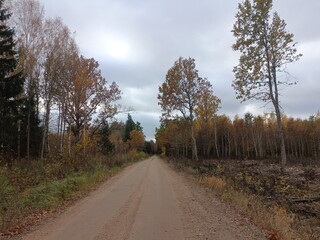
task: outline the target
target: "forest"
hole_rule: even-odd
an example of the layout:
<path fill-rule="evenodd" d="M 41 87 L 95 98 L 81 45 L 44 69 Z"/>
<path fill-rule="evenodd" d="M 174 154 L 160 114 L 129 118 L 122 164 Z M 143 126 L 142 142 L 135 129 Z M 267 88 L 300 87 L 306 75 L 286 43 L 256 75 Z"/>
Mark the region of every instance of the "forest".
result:
<path fill-rule="evenodd" d="M 159 150 L 170 159 L 177 169 L 186 171 L 199 177 L 199 182 L 215 191 L 220 197 L 240 208 L 266 227 L 273 228 L 267 239 L 319 239 L 319 184 L 316 179 L 320 176 L 319 165 L 320 143 L 320 113 L 314 113 L 307 119 L 296 119 L 286 115 L 281 105 L 282 90 L 297 83 L 291 78 L 280 79 L 281 74 L 287 74 L 287 65 L 298 61 L 302 56 L 297 49 L 293 34 L 287 31 L 285 22 L 277 12 L 272 12 L 273 0 L 264 1 L 256 0 L 252 1 L 246 0 L 238 4 L 238 10 L 232 32 L 236 42 L 231 46 L 240 56 L 237 65 L 233 68 L 234 78 L 232 85 L 236 93 L 236 97 L 242 102 L 249 101 L 259 102 L 265 106 L 271 107 L 272 111 L 256 116 L 249 112 L 241 116 L 236 115 L 232 120 L 229 116 L 217 114 L 223 100 L 216 96 L 212 85 L 213 81 L 201 76 L 197 68 L 195 59 L 180 57 L 167 72 L 164 82 L 159 87 L 158 101 L 162 111 L 161 124 L 156 131 L 156 140 Z M 278 224 L 268 224 L 273 219 L 278 219 Z"/>
<path fill-rule="evenodd" d="M 121 90 L 115 82 L 109 83 L 101 72 L 98 61 L 92 58 L 83 56 L 75 40 L 75 36 L 60 18 L 45 18 L 43 6 L 37 1 L 26 1 L 1 2 L 1 35 L 3 40 L 1 54 L 9 57 L 1 59 L 1 132 L 0 136 L 1 150 L 1 162 L 9 166 L 18 162 L 28 162 L 32 159 L 51 160 L 58 156 L 77 159 L 84 158 L 93 153 L 126 153 L 131 147 L 143 151 L 142 142 L 143 134 L 141 125 L 132 136 L 141 140 L 139 145 L 129 143 L 131 133 L 124 133 L 125 124 L 113 121 L 117 113 L 126 111 L 117 103 L 121 96 Z M 253 116 L 250 112 L 242 116 L 236 115 L 232 120 L 229 116 L 217 114 L 222 101 L 214 95 L 211 83 L 208 79 L 200 77 L 193 58 L 186 59 L 180 58 L 168 72 L 166 80 L 159 88 L 159 104 L 163 110 L 161 125 L 156 131 L 157 148 L 169 156 L 198 158 L 237 159 L 268 159 L 279 160 L 283 158 L 283 150 L 290 161 L 319 159 L 320 149 L 320 115 L 316 112 L 307 119 L 295 119 L 280 111 L 278 88 L 284 85 L 290 85 L 290 82 L 283 83 L 274 79 L 276 71 L 280 71 L 287 64 L 298 60 L 302 55 L 296 51 L 293 35 L 286 31 L 284 22 L 276 13 L 273 17 L 274 26 L 265 44 L 279 44 L 274 52 L 266 53 L 266 49 L 254 43 L 243 42 L 243 35 L 250 37 L 250 30 L 247 34 L 245 29 L 256 27 L 250 23 L 264 19 L 247 19 L 248 26 L 241 26 L 247 6 L 243 6 L 237 15 L 237 21 L 232 32 L 237 39 L 233 47 L 235 51 L 239 51 L 243 53 L 238 66 L 234 68 L 236 78 L 232 84 L 241 100 L 257 99 L 274 106 L 275 110 L 260 116 Z M 261 58 L 261 64 L 257 65 L 248 59 L 256 58 L 264 54 L 275 57 L 268 62 Z M 186 80 L 175 73 L 185 70 Z M 147 146 L 153 145 L 153 151 L 157 150 L 154 143 L 148 142 Z M 272 5 L 265 7 L 264 11 L 270 11 Z M 113 145 L 112 150 L 104 148 L 108 145 Z M 279 38 L 278 43 L 272 38 Z M 187 100 L 185 93 L 190 96 Z M 103 143 L 110 140 L 110 144 Z M 174 90 L 178 93 L 173 96 Z"/>
<path fill-rule="evenodd" d="M 276 119 L 273 113 L 255 116 L 249 113 L 242 117 L 236 116 L 232 119 L 225 115 L 218 115 L 206 120 L 198 119 L 195 122 L 195 133 L 199 157 L 205 159 L 233 159 L 264 160 L 268 159 L 272 162 L 279 162 L 281 156 L 277 125 Z M 320 115 L 311 116 L 307 119 L 295 119 L 284 115 L 282 118 L 286 138 L 287 154 L 290 163 L 304 163 L 316 162 L 319 160 L 320 148 Z M 157 142 L 168 155 L 174 157 L 191 157 L 191 141 L 187 122 L 181 119 L 164 121 L 159 128 L 156 135 Z"/>
<path fill-rule="evenodd" d="M 161 125 L 156 132 L 156 140 L 161 149 L 169 156 L 182 157 L 188 157 L 201 164 L 197 155 L 202 159 L 268 159 L 280 162 L 283 169 L 289 161 L 318 160 L 320 148 L 319 135 L 320 113 L 311 113 L 308 120 L 296 119 L 286 116 L 281 104 L 281 90 L 296 84 L 295 80 L 290 77 L 281 78 L 281 74 L 287 74 L 287 65 L 298 61 L 303 55 L 297 51 L 297 44 L 294 40 L 294 35 L 287 30 L 285 21 L 281 18 L 277 12 L 272 12 L 273 2 L 269 1 L 245 1 L 239 4 L 235 22 L 231 31 L 235 39 L 232 49 L 240 54 L 238 65 L 233 67 L 234 78 L 232 85 L 236 94 L 236 98 L 242 102 L 249 101 L 259 102 L 270 109 L 262 115 L 256 116 L 249 112 L 242 116 L 237 115 L 232 119 L 228 116 L 218 114 L 221 104 L 221 99 L 215 95 L 212 85 L 213 81 L 201 76 L 197 68 L 195 59 L 180 57 L 168 71 L 165 80 L 159 88 L 158 100 L 162 110 Z"/>
<path fill-rule="evenodd" d="M 0 232 L 34 212 L 40 212 L 61 205 L 63 201 L 76 198 L 81 191 L 100 182 L 129 164 L 153 154 L 160 154 L 179 163 L 189 164 L 200 175 L 202 166 L 209 175 L 219 176 L 211 166 L 220 166 L 216 161 L 236 160 L 244 164 L 250 159 L 260 163 L 275 164 L 281 168 L 272 181 L 282 181 L 277 175 L 289 173 L 288 166 L 320 164 L 320 113 L 311 113 L 308 119 L 291 118 L 282 110 L 280 89 L 296 84 L 288 80 L 279 80 L 277 73 L 285 71 L 286 65 L 298 61 L 302 56 L 297 50 L 292 34 L 287 31 L 285 21 L 276 13 L 271 13 L 272 1 L 245 1 L 239 5 L 232 33 L 236 40 L 232 48 L 240 54 L 238 65 L 233 68 L 234 77 L 233 86 L 239 101 L 255 101 L 272 107 L 271 111 L 256 116 L 249 112 L 242 116 L 232 117 L 218 113 L 224 100 L 215 95 L 211 80 L 200 76 L 195 59 L 180 57 L 168 71 L 158 93 L 158 103 L 161 108 L 160 127 L 156 128 L 155 141 L 146 141 L 141 123 L 134 121 L 129 111 L 118 104 L 123 92 L 116 82 L 108 82 L 101 72 L 99 62 L 94 58 L 82 55 L 74 34 L 61 18 L 46 18 L 43 7 L 37 0 L 0 0 Z M 318 176 L 316 171 L 307 169 L 302 173 L 313 180 Z M 311 194 L 300 193 L 298 201 L 307 199 L 319 199 Z M 115 117 L 120 113 L 128 114 L 126 122 L 117 121 Z M 319 217 L 318 205 L 307 212 Z M 231 169 L 229 174 L 236 184 L 236 174 Z M 246 173 L 241 164 L 241 175 Z M 253 192 L 265 193 L 254 188 Z"/>

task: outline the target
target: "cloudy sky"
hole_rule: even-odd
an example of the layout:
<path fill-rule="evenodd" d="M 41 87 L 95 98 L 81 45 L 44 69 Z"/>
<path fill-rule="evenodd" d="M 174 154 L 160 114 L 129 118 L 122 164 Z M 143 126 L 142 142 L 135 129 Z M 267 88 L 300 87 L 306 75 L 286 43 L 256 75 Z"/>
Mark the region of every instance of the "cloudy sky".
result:
<path fill-rule="evenodd" d="M 117 82 L 123 92 L 121 105 L 125 107 L 131 107 L 135 110 L 132 114 L 134 120 L 141 122 L 148 140 L 154 138 L 154 130 L 159 124 L 160 109 L 157 102 L 158 87 L 164 81 L 167 71 L 180 56 L 195 58 L 200 77 L 206 77 L 211 81 L 215 93 L 222 101 L 221 109 L 218 114 L 228 114 L 232 119 L 235 114 L 242 115 L 249 111 L 255 114 L 272 111 L 272 106 L 263 107 L 264 104 L 251 102 L 239 103 L 231 86 L 233 79 L 232 68 L 238 63 L 238 54 L 231 49 L 234 39 L 231 32 L 239 1 L 235 0 L 119 0 L 65 0 L 61 1 L 49 0 L 40 0 L 45 9 L 46 17 L 61 17 L 70 30 L 76 32 L 76 39 L 83 55 L 94 58 L 99 61 L 103 73 L 107 80 Z M 293 117 L 306 118 L 317 113 L 320 109 L 320 32 L 319 28 L 320 16 L 320 0 L 274 0 L 274 8 L 287 23 L 287 30 L 295 34 L 294 40 L 298 42 L 298 51 L 303 54 L 302 60 L 287 66 L 290 76 L 286 76 L 298 81 L 297 85 L 282 90 L 281 103 L 286 114 Z M 119 115 L 119 120 L 125 120 L 126 116 Z"/>

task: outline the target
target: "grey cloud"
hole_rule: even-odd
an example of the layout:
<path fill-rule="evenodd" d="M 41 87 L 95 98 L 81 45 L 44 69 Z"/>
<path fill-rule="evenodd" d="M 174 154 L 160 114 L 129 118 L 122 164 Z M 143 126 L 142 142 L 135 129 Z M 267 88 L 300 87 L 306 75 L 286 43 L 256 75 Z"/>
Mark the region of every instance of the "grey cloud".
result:
<path fill-rule="evenodd" d="M 127 0 L 84 0 L 80 1 L 70 0 L 61 1 L 39 0 L 44 5 L 48 16 L 60 16 L 72 31 L 76 31 L 77 40 L 83 53 L 88 57 L 93 57 L 100 62 L 102 72 L 108 80 L 117 82 L 123 91 L 122 105 L 133 107 L 136 111 L 134 117 L 141 122 L 148 137 L 152 139 L 154 129 L 158 124 L 160 113 L 157 103 L 158 86 L 163 82 L 167 71 L 180 56 L 195 58 L 200 76 L 206 77 L 212 82 L 215 93 L 222 101 L 222 107 L 219 113 L 228 115 L 232 117 L 236 114 L 242 115 L 245 111 L 250 110 L 260 113 L 272 110 L 271 106 L 261 107 L 265 104 L 249 102 L 241 104 L 235 97 L 235 93 L 231 86 L 234 77 L 232 71 L 233 67 L 237 64 L 239 55 L 231 49 L 234 39 L 231 32 L 235 17 L 238 1 L 198 0 L 164 0 L 160 1 L 144 0 L 131 1 Z M 319 110 L 320 83 L 319 78 L 320 48 L 320 34 L 318 30 L 320 1 L 316 0 L 303 1 L 297 0 L 274 1 L 274 8 L 288 24 L 287 29 L 295 35 L 295 40 L 299 43 L 298 48 L 304 55 L 300 61 L 287 66 L 293 80 L 298 80 L 298 84 L 285 89 L 281 97 L 283 107 L 287 115 L 308 117 Z M 111 38 L 128 42 L 130 48 L 126 59 L 115 59 L 105 54 L 106 41 Z"/>

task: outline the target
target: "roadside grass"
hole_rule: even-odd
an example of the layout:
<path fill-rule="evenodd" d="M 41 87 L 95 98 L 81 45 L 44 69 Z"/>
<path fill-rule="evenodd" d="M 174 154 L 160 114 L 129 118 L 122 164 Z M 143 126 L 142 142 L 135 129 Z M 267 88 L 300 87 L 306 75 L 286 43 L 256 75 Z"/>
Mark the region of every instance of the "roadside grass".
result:
<path fill-rule="evenodd" d="M 96 188 L 99 184 L 103 182 L 120 171 L 126 166 L 132 163 L 146 158 L 147 155 L 137 152 L 122 156 L 115 156 L 107 161 L 104 159 L 93 159 L 84 166 L 76 170 L 72 169 L 64 163 L 58 163 L 46 164 L 41 170 L 40 168 L 22 172 L 17 170 L 12 174 L 11 170 L 0 168 L 0 240 L 3 237 L 8 237 L 19 234 L 29 227 L 33 222 L 37 222 L 54 212 L 58 210 Z"/>
<path fill-rule="evenodd" d="M 123 168 L 115 166 L 115 167 L 102 169 L 96 172 L 92 173 L 81 172 L 81 173 L 72 174 L 64 179 L 53 181 L 39 185 L 39 186 L 32 188 L 26 190 L 20 194 L 22 198 L 22 202 L 25 207 L 38 210 L 55 208 L 60 206 L 66 201 L 72 199 L 82 193 L 92 189 L 98 183 L 102 182 L 108 178 L 121 170 Z"/>
<path fill-rule="evenodd" d="M 98 184 L 104 181 L 115 174 L 120 171 L 123 167 L 116 166 L 111 168 L 103 168 L 94 172 L 89 173 L 85 172 L 73 173 L 63 179 L 45 182 L 33 187 L 30 187 L 21 192 L 19 192 L 9 185 L 7 180 L 2 179 L 0 182 L 1 186 L 5 186 L 5 190 L 1 192 L 0 205 L 0 219 L 1 223 L 0 228 L 0 237 L 2 232 L 5 235 L 10 235 L 18 231 L 19 225 L 29 215 L 33 215 L 37 218 L 42 216 L 44 212 L 54 211 L 62 207 L 68 202 L 78 199 L 82 195 L 92 190 Z"/>
<path fill-rule="evenodd" d="M 247 216 L 249 216 L 250 220 L 255 224 L 266 231 L 267 231 L 269 240 L 292 239 L 300 239 L 291 227 L 294 221 L 294 215 L 289 213 L 285 209 L 279 206 L 266 206 L 262 199 L 257 196 L 247 193 L 244 191 L 235 190 L 230 183 L 221 178 L 214 176 L 209 177 L 203 177 L 199 179 L 199 183 L 207 187 L 208 187 L 216 193 L 216 195 L 235 206 L 238 210 Z"/>

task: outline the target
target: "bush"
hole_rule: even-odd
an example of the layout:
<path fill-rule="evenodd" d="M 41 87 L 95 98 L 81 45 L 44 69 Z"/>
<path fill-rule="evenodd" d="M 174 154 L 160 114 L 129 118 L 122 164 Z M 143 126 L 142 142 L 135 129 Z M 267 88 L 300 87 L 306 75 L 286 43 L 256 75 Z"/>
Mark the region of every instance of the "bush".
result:
<path fill-rule="evenodd" d="M 148 155 L 144 152 L 138 151 L 135 149 L 133 149 L 129 151 L 128 154 L 128 160 L 131 161 L 135 161 L 146 158 L 147 156 Z"/>

